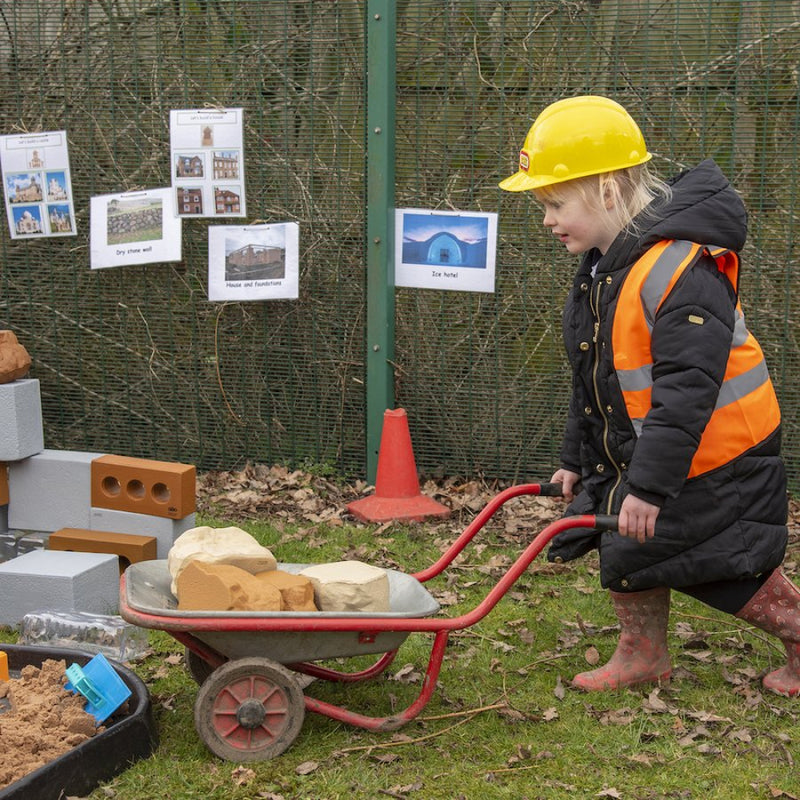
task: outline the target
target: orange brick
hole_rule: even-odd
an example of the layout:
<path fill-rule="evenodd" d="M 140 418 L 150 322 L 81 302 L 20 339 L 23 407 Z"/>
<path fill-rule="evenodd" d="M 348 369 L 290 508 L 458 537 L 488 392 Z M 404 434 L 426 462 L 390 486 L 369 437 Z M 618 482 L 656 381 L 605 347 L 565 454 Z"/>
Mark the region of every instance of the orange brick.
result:
<path fill-rule="evenodd" d="M 9 501 L 8 472 L 6 463 L 0 462 L 0 506 L 9 504 Z"/>
<path fill-rule="evenodd" d="M 194 466 L 172 462 L 166 462 L 114 455 L 106 455 L 93 460 L 91 467 L 91 504 L 95 507 L 181 519 L 196 510 L 196 470 Z"/>
<path fill-rule="evenodd" d="M 47 547 L 52 550 L 113 554 L 119 555 L 121 573 L 132 563 L 157 559 L 157 541 L 156 537 L 74 528 L 64 528 L 50 534 Z"/>
<path fill-rule="evenodd" d="M 8 664 L 7 653 L 4 651 L 0 651 L 0 681 L 9 681 L 10 677 L 9 673 Z"/>

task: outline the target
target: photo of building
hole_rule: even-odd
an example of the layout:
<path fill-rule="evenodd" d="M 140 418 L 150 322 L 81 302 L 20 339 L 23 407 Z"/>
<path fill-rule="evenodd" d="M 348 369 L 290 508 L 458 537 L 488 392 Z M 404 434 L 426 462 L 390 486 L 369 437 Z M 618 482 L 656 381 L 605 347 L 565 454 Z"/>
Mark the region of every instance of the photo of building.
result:
<path fill-rule="evenodd" d="M 8 176 L 6 180 L 6 190 L 9 203 L 23 203 L 40 202 L 44 199 L 40 179 L 37 173 L 26 173 Z"/>
<path fill-rule="evenodd" d="M 176 177 L 187 177 L 202 178 L 204 175 L 204 160 L 202 156 L 196 155 L 178 155 L 176 158 Z"/>
<path fill-rule="evenodd" d="M 72 230 L 72 223 L 71 219 L 70 208 L 68 204 L 58 204 L 48 206 L 48 214 L 50 229 L 51 233 L 70 233 Z"/>
<path fill-rule="evenodd" d="M 47 188 L 47 201 L 63 201 L 68 199 L 67 184 L 66 174 L 63 170 L 58 172 L 50 172 L 46 173 L 45 180 Z"/>
<path fill-rule="evenodd" d="M 230 252 L 226 255 L 225 264 L 225 277 L 227 281 L 282 279 L 285 277 L 285 248 L 251 243 Z"/>
<path fill-rule="evenodd" d="M 14 213 L 14 224 L 17 235 L 43 234 L 43 230 L 39 207 L 32 207 L 23 209 L 13 209 Z"/>
<path fill-rule="evenodd" d="M 177 195 L 177 208 L 178 214 L 203 214 L 203 208 L 202 189 L 198 187 L 191 188 L 185 187 L 177 187 L 176 191 Z"/>
<path fill-rule="evenodd" d="M 240 197 L 238 193 L 225 189 L 215 188 L 214 193 L 216 214 L 239 214 L 241 209 Z"/>
<path fill-rule="evenodd" d="M 239 164 L 238 153 L 234 151 L 213 152 L 213 178 L 216 180 L 239 180 Z"/>

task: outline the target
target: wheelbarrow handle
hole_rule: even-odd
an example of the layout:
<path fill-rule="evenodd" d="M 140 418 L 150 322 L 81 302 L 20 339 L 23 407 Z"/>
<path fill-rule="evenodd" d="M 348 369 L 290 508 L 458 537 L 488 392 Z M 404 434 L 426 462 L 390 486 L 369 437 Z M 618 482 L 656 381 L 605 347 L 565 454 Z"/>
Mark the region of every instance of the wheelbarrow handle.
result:
<path fill-rule="evenodd" d="M 595 521 L 595 528 L 602 531 L 614 531 L 618 529 L 619 523 L 619 518 L 615 515 L 595 515 L 594 519 Z"/>
<path fill-rule="evenodd" d="M 539 486 L 539 496 L 558 497 L 562 496 L 562 483 L 541 483 Z"/>

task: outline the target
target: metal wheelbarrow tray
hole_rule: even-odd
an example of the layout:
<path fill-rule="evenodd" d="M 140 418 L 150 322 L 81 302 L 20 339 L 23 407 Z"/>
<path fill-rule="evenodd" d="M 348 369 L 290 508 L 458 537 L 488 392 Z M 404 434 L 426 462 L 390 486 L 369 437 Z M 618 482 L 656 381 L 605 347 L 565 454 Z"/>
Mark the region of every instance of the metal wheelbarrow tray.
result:
<path fill-rule="evenodd" d="M 120 615 L 140 627 L 162 630 L 186 646 L 187 667 L 200 686 L 194 709 L 195 725 L 202 740 L 219 757 L 234 761 L 257 761 L 275 757 L 289 747 L 300 731 L 306 710 L 370 730 L 392 731 L 414 719 L 426 705 L 434 691 L 450 632 L 470 627 L 488 614 L 555 535 L 574 527 L 615 530 L 616 517 L 579 516 L 556 520 L 539 533 L 475 608 L 457 618 L 438 615 L 439 605 L 422 584 L 442 573 L 506 501 L 524 495 L 560 496 L 560 484 L 524 484 L 507 489 L 493 498 L 432 567 L 411 575 L 387 569 L 390 589 L 390 611 L 382 614 L 319 612 L 185 612 L 177 610 L 165 561 L 144 562 L 130 566 L 121 577 Z M 434 634 L 430 658 L 419 695 L 408 707 L 388 717 L 369 716 L 305 695 L 297 673 L 331 681 L 351 683 L 378 676 L 391 664 L 399 647 L 411 632 Z M 372 666 L 355 672 L 346 672 L 313 662 L 367 654 L 382 654 Z M 280 563 L 280 569 L 297 572 L 305 565 Z"/>

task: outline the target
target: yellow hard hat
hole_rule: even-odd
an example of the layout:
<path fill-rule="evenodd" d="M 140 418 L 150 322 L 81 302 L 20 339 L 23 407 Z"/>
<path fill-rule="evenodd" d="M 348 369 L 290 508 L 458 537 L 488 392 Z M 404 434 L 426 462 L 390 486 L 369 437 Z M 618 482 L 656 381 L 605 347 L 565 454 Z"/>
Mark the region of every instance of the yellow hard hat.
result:
<path fill-rule="evenodd" d="M 621 105 L 606 97 L 587 95 L 557 101 L 543 110 L 528 131 L 519 159 L 519 171 L 498 184 L 502 189 L 514 192 L 535 189 L 581 177 L 622 169 L 644 163 L 652 157 L 647 151 L 645 141 L 637 124 Z"/>

